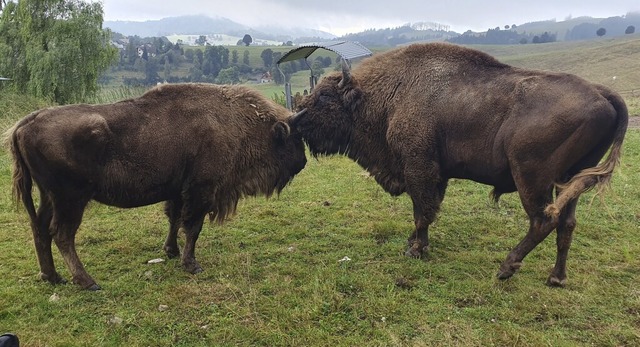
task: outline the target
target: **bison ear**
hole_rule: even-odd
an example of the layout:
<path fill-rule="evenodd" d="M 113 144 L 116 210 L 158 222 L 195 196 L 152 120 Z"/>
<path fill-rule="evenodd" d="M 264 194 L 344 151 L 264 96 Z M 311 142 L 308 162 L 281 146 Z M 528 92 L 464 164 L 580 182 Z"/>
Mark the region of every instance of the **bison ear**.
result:
<path fill-rule="evenodd" d="M 358 108 L 362 101 L 362 92 L 360 88 L 356 87 L 351 89 L 344 93 L 343 98 L 344 106 L 353 113 Z"/>
<path fill-rule="evenodd" d="M 272 133 L 274 137 L 278 143 L 284 143 L 289 136 L 290 134 L 290 129 L 289 125 L 285 122 L 281 121 L 277 121 L 272 127 Z"/>

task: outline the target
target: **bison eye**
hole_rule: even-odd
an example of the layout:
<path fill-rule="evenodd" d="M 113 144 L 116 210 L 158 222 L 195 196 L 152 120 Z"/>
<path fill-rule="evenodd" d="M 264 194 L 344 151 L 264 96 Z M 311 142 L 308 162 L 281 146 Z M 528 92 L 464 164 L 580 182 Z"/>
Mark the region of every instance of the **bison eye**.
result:
<path fill-rule="evenodd" d="M 330 102 L 330 97 L 326 95 L 320 95 L 318 99 L 319 103 L 322 104 L 326 104 Z"/>

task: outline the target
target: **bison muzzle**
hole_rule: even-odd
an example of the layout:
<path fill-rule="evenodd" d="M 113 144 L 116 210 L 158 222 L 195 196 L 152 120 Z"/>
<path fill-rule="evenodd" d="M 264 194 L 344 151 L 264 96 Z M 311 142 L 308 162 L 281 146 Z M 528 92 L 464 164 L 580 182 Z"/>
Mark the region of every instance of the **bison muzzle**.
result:
<path fill-rule="evenodd" d="M 75 235 L 89 201 L 94 200 L 104 204 L 126 208 L 141 206 L 166 201 L 165 212 L 169 220 L 169 232 L 163 247 L 168 257 L 180 256 L 177 240 L 178 229 L 184 230 L 186 240 L 181 260 L 186 272 L 197 273 L 203 270 L 195 258 L 195 245 L 206 215 L 220 223 L 235 210 L 241 196 L 266 195 L 281 191 L 306 164 L 305 151 L 301 136 L 291 124 L 292 118 L 286 109 L 265 98 L 256 91 L 241 86 L 221 86 L 202 84 L 177 84 L 156 87 L 137 98 L 101 105 L 71 105 L 38 110 L 22 119 L 6 134 L 14 160 L 13 184 L 15 197 L 22 201 L 29 215 L 42 279 L 55 283 L 66 282 L 55 269 L 51 249 L 53 239 L 72 275 L 72 281 L 87 289 L 100 288 L 84 268 L 75 250 Z M 40 192 L 39 206 L 36 210 L 32 196 L 33 181 Z"/>
<path fill-rule="evenodd" d="M 517 191 L 530 222 L 526 236 L 507 256 L 498 273 L 500 279 L 510 278 L 520 266 L 525 256 L 555 229 L 557 233 L 557 259 L 547 283 L 554 286 L 563 286 L 566 281 L 566 260 L 576 222 L 575 211 L 580 194 L 593 187 L 607 184 L 619 159 L 628 121 L 627 108 L 620 96 L 604 86 L 596 85 L 570 74 L 528 70 L 503 64 L 485 53 L 449 44 L 437 43 L 412 45 L 376 55 L 362 62 L 352 73 L 344 66 L 342 72 L 325 77 L 299 107 L 308 111 L 295 122 L 313 155 L 346 154 L 367 170 L 386 191 L 394 195 L 406 192 L 412 198 L 415 230 L 409 238 L 407 255 L 418 257 L 428 249 L 428 228 L 435 218 L 445 194 L 448 180 L 452 178 L 470 179 L 494 187 L 493 194 L 496 201 L 501 194 Z M 609 149 L 606 160 L 598 164 Z"/>

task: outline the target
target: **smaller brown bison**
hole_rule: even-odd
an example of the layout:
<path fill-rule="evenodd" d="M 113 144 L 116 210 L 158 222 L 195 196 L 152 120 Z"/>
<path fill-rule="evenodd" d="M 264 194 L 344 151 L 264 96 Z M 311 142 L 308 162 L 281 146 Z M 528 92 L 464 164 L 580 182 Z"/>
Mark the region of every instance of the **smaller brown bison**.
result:
<path fill-rule="evenodd" d="M 39 110 L 28 115 L 6 133 L 14 160 L 14 195 L 22 201 L 29 215 L 42 279 L 55 283 L 66 282 L 55 269 L 51 249 L 52 239 L 56 243 L 72 275 L 73 282 L 87 289 L 101 289 L 84 268 L 75 250 L 75 234 L 81 222 L 85 208 L 91 200 L 118 207 L 131 208 L 166 201 L 165 211 L 170 225 L 164 248 L 168 257 L 180 256 L 177 240 L 178 229 L 183 228 L 186 239 L 181 261 L 185 270 L 194 274 L 203 270 L 195 259 L 195 245 L 206 215 L 220 223 L 235 210 L 241 196 L 266 195 L 281 191 L 307 163 L 301 135 L 290 125 L 292 118 L 286 109 L 269 101 L 256 91 L 241 86 L 221 86 L 202 84 L 177 84 L 156 87 L 140 97 L 105 105 L 72 105 Z M 40 193 L 40 203 L 36 212 L 32 196 L 32 181 L 36 184 Z"/>
<path fill-rule="evenodd" d="M 570 74 L 528 70 L 507 65 L 482 52 L 454 45 L 438 43 L 413 45 L 379 54 L 365 60 L 351 73 L 346 69 L 323 79 L 299 107 L 308 111 L 297 120 L 296 125 L 314 155 L 346 154 L 367 170 L 385 190 L 394 195 L 406 192 L 412 198 L 415 230 L 408 240 L 407 255 L 418 257 L 428 249 L 428 228 L 435 218 L 446 191 L 448 180 L 454 178 L 470 179 L 494 187 L 493 194 L 496 200 L 501 194 L 517 191 L 530 222 L 526 236 L 509 254 L 497 273 L 500 279 L 509 278 L 519 269 L 525 256 L 553 231 L 557 229 L 557 261 L 548 281 L 550 285 L 563 286 L 566 280 L 566 260 L 576 223 L 575 212 L 580 193 L 608 182 L 619 159 L 628 121 L 627 107 L 619 95 L 604 86 L 596 85 Z M 598 163 L 610 148 L 610 153 L 604 162 Z"/>

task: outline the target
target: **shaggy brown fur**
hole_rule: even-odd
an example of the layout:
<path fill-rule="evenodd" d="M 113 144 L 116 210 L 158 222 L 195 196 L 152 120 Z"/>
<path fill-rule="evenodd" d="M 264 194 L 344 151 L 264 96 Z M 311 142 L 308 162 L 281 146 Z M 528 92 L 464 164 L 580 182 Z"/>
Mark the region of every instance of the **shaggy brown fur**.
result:
<path fill-rule="evenodd" d="M 420 256 L 428 247 L 428 228 L 436 216 L 450 178 L 464 178 L 493 186 L 496 200 L 501 194 L 517 191 L 530 221 L 528 234 L 512 251 L 500 268 L 499 279 L 509 278 L 519 268 L 524 257 L 553 230 L 557 230 L 558 260 L 547 282 L 552 285 L 564 285 L 566 278 L 566 259 L 575 225 L 575 209 L 579 195 L 595 185 L 608 182 L 619 159 L 628 120 L 627 109 L 620 96 L 602 86 L 592 84 L 574 75 L 521 69 L 502 64 L 488 54 L 454 45 L 438 43 L 413 45 L 376 55 L 364 61 L 351 74 L 348 70 L 325 77 L 299 107 L 308 111 L 296 123 L 313 155 L 344 153 L 370 172 L 385 190 L 394 195 L 408 192 L 413 202 L 415 230 L 408 240 L 407 256 Z M 553 203 L 553 190 L 556 183 L 567 184 L 557 187 L 558 198 Z M 604 163 L 597 165 L 610 146 L 612 150 Z"/>
<path fill-rule="evenodd" d="M 174 257 L 180 254 L 177 242 L 177 230 L 184 227 L 186 239 L 181 262 L 187 271 L 194 273 L 202 271 L 194 256 L 195 244 L 206 215 L 220 222 L 236 210 L 238 199 L 245 195 L 270 195 L 281 190 L 304 167 L 306 160 L 301 135 L 289 126 L 290 119 L 287 109 L 273 103 L 255 91 L 244 87 L 197 84 L 161 85 L 145 93 L 142 97 L 104 105 L 71 105 L 40 110 L 28 115 L 9 130 L 7 136 L 14 158 L 14 194 L 22 200 L 30 217 L 42 278 L 54 283 L 65 281 L 55 270 L 51 253 L 51 242 L 53 238 L 73 276 L 73 281 L 85 288 L 98 289 L 97 283 L 86 273 L 75 251 L 74 239 L 86 205 L 91 200 L 114 206 L 129 208 L 167 201 L 165 210 L 170 222 L 170 229 L 164 248 L 168 256 Z M 33 180 L 40 190 L 40 204 L 36 212 L 31 194 Z"/>

